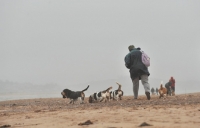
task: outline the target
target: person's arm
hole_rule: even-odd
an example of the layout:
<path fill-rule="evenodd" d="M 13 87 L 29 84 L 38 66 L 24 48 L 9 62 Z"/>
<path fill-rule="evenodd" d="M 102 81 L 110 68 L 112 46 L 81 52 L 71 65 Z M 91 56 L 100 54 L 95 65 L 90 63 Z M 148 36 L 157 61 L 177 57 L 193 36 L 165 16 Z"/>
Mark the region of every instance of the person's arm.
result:
<path fill-rule="evenodd" d="M 129 70 L 131 66 L 131 64 L 130 53 L 129 55 L 128 53 L 125 57 L 124 62 L 125 60 L 125 65 Z"/>

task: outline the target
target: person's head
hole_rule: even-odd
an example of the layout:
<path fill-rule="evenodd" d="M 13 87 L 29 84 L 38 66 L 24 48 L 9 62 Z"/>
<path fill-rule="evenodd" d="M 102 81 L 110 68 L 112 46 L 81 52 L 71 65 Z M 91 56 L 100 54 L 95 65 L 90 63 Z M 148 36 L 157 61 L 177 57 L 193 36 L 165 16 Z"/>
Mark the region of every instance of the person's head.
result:
<path fill-rule="evenodd" d="M 171 78 L 172 79 L 173 79 L 172 75 Z"/>
<path fill-rule="evenodd" d="M 128 47 L 129 51 L 133 50 L 135 48 L 134 45 L 131 45 Z"/>

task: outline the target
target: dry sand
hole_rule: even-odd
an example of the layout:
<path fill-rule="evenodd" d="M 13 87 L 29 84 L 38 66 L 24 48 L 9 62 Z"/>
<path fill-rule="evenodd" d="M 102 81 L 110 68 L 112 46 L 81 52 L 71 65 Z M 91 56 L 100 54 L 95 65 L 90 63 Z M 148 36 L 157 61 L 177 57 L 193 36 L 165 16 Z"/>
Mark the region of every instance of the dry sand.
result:
<path fill-rule="evenodd" d="M 157 95 L 153 95 L 150 101 L 146 100 L 146 96 L 140 96 L 138 100 L 133 100 L 132 96 L 124 96 L 121 101 L 111 101 L 107 103 L 95 103 L 89 104 L 87 97 L 85 100 L 85 104 L 81 104 L 77 103 L 73 104 L 68 104 L 69 99 L 56 98 L 36 99 L 5 101 L 0 102 L 0 128 L 3 126 L 16 128 L 20 127 L 27 128 L 83 128 L 130 128 L 138 127 L 144 122 L 152 126 L 143 126 L 150 128 L 196 128 L 200 127 L 200 93 L 192 93 L 190 94 L 186 94 L 166 97 L 165 99 L 159 99 Z M 77 125 L 85 122 L 89 120 L 93 124 L 86 125 Z"/>

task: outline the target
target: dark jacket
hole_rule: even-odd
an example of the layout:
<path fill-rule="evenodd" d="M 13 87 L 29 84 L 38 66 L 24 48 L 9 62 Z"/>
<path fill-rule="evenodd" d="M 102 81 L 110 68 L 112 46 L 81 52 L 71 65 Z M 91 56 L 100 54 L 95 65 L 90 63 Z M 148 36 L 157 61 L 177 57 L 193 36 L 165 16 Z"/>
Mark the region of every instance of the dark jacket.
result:
<path fill-rule="evenodd" d="M 141 75 L 147 74 L 145 75 L 150 75 L 150 74 L 147 67 L 143 64 L 141 58 L 141 53 L 142 55 L 141 51 L 135 48 L 132 50 L 126 55 L 124 61 L 125 59 L 125 65 L 129 70 L 130 68 L 130 76 L 133 80 L 134 79 L 138 77 L 139 77 L 140 80 Z"/>
<path fill-rule="evenodd" d="M 167 88 L 169 88 L 172 84 L 172 82 L 170 81 L 166 83 L 165 86 Z"/>

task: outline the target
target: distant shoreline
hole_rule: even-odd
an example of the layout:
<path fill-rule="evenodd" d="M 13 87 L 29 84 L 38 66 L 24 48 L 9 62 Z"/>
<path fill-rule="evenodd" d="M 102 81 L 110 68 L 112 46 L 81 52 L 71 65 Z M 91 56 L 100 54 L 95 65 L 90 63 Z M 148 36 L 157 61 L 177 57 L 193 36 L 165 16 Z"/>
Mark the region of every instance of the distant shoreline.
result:
<path fill-rule="evenodd" d="M 1 100 L 0 98 L 0 102 L 8 101 L 12 101 L 25 100 L 31 100 L 44 99 L 61 99 L 59 98 L 63 99 L 62 98 L 61 94 L 60 96 L 52 97 L 54 96 L 50 97 L 49 96 L 43 97 L 38 97 L 34 98 L 36 97 L 30 98 L 23 98 L 15 99 Z M 176 96 L 183 95 L 196 94 L 200 94 L 200 92 L 193 92 L 189 93 L 186 93 L 176 94 Z M 126 95 L 123 97 L 134 97 L 131 95 Z M 145 96 L 143 95 L 138 95 L 141 96 Z M 86 98 L 88 98 L 87 95 Z M 156 96 L 158 95 L 153 95 Z M 0 96 L 1 98 L 1 94 Z"/>

